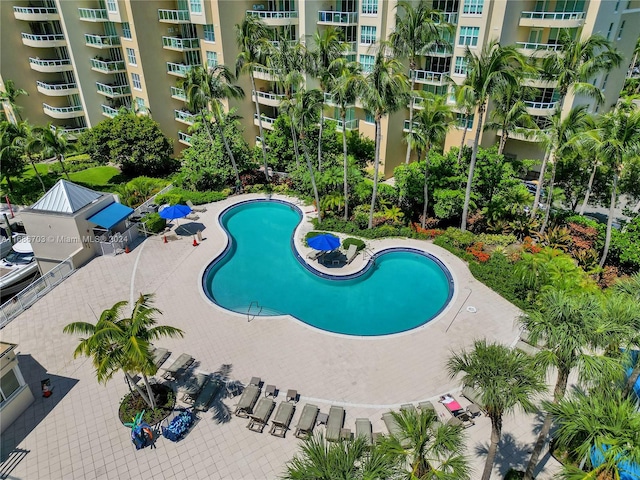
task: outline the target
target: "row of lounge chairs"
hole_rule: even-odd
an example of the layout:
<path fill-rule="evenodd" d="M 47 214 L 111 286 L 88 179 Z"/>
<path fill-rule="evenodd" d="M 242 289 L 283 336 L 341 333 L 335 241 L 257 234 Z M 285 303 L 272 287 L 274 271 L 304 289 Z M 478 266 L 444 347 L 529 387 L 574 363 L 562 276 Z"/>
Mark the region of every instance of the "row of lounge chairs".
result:
<path fill-rule="evenodd" d="M 349 265 L 354 259 L 358 255 L 357 246 L 352 244 L 349 247 L 343 260 L 342 255 L 336 251 L 327 252 L 323 251 L 314 251 L 310 252 L 307 256 L 308 259 L 313 261 L 316 260 L 320 263 L 322 263 L 325 265 L 338 264 L 342 262 L 346 265 Z"/>

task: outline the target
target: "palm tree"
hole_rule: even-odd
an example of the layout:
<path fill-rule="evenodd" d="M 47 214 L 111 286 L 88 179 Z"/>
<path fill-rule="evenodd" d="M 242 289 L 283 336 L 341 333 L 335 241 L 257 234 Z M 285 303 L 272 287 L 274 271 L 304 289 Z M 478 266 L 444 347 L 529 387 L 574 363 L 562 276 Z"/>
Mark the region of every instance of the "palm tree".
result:
<path fill-rule="evenodd" d="M 341 119 L 343 126 L 346 126 L 346 120 L 347 108 L 355 103 L 358 93 L 363 89 L 364 81 L 360 66 L 357 62 L 349 62 L 346 58 L 342 57 L 333 61 L 330 67 L 332 79 L 328 82 L 331 87 L 331 94 L 335 103 L 339 106 Z M 342 132 L 343 156 L 343 183 L 345 208 L 344 215 L 344 220 L 348 222 L 349 214 L 348 209 L 349 205 L 348 174 L 347 132 L 347 130 L 343 127 Z"/>
<path fill-rule="evenodd" d="M 608 297 L 613 299 L 612 304 L 616 306 L 622 305 L 623 314 L 618 316 L 616 323 L 623 328 L 622 335 L 620 335 L 629 352 L 640 344 L 640 272 L 637 272 L 635 275 L 621 279 L 612 288 L 613 294 Z M 633 389 L 640 375 L 640 357 L 637 357 L 632 363 L 632 367 L 626 382 L 624 390 L 624 395 L 632 395 Z M 615 310 L 609 306 L 606 311 Z"/>
<path fill-rule="evenodd" d="M 44 152 L 47 156 L 52 155 L 59 163 L 64 174 L 69 181 L 70 179 L 65 167 L 64 160 L 65 153 L 75 150 L 75 146 L 69 142 L 67 133 L 64 130 L 52 128 L 51 123 L 49 126 L 40 130 L 41 139 L 44 145 Z"/>
<path fill-rule="evenodd" d="M 416 5 L 406 0 L 402 0 L 398 2 L 395 20 L 396 24 L 395 30 L 391 34 L 389 39 L 396 57 L 407 58 L 409 62 L 409 75 L 411 79 L 410 91 L 414 91 L 419 58 L 434 47 L 450 45 L 445 40 L 445 36 L 454 33 L 454 29 L 452 25 L 444 22 L 444 17 L 439 11 L 433 10 L 429 7 L 430 2 L 422 0 Z M 409 104 L 409 138 L 413 133 L 414 104 L 411 98 Z M 408 142 L 406 154 L 405 163 L 409 163 L 412 145 Z"/>
<path fill-rule="evenodd" d="M 378 183 L 381 141 L 381 120 L 383 116 L 396 112 L 406 104 L 408 86 L 408 80 L 401 64 L 398 60 L 387 55 L 389 45 L 383 42 L 378 48 L 372 70 L 366 74 L 361 96 L 361 100 L 365 109 L 373 114 L 375 121 L 375 154 L 373 188 L 368 226 L 370 230 L 373 226 L 373 216 L 375 207 Z"/>
<path fill-rule="evenodd" d="M 42 178 L 37 169 L 35 162 L 37 156 L 41 155 L 45 147 L 41 134 L 41 129 L 30 124 L 26 121 L 23 121 L 16 125 L 12 125 L 11 128 L 15 128 L 14 144 L 24 156 L 25 155 L 32 166 L 36 176 L 41 184 L 44 193 L 46 193 L 46 188 Z"/>
<path fill-rule="evenodd" d="M 599 105 L 605 100 L 602 91 L 591 82 L 599 73 L 608 72 L 621 64 L 622 56 L 606 38 L 600 35 L 592 35 L 583 41 L 579 39 L 574 39 L 569 30 L 561 30 L 556 41 L 557 46 L 555 50 L 544 50 L 540 74 L 542 78 L 556 83 L 555 91 L 560 95 L 556 109 L 562 117 L 562 113 L 567 94 L 571 91 L 575 94 L 587 96 L 595 99 Z M 546 164 L 542 163 L 532 213 L 534 214 L 539 201 L 545 172 Z"/>
<path fill-rule="evenodd" d="M 14 143 L 14 139 L 17 131 L 11 123 L 7 122 L 3 122 L 0 126 L 0 164 L 2 168 L 0 172 L 1 177 L 6 179 L 9 190 L 13 192 L 13 185 L 11 180 L 11 176 L 20 177 L 24 169 L 24 160 L 19 150 Z"/>
<path fill-rule="evenodd" d="M 462 385 L 476 389 L 480 395 L 480 405 L 490 418 L 492 426 L 490 444 L 481 480 L 490 480 L 494 461 L 502 433 L 503 416 L 519 407 L 529 414 L 536 410 L 533 400 L 534 396 L 544 391 L 543 373 L 532 358 L 519 350 L 511 350 L 506 346 L 498 344 L 488 344 L 486 340 L 475 341 L 473 350 L 469 352 L 464 350 L 451 356 L 447 364 L 449 373 L 452 378 L 462 373 Z"/>
<path fill-rule="evenodd" d="M 544 290 L 539 298 L 540 305 L 539 310 L 533 311 L 520 317 L 520 323 L 529 333 L 530 344 L 540 345 L 541 351 L 537 358 L 538 364 L 547 369 L 552 367 L 558 372 L 553 394 L 553 403 L 557 403 L 565 396 L 569 375 L 574 369 L 578 370 L 581 380 L 593 379 L 605 372 L 615 372 L 619 367 L 617 363 L 602 356 L 594 356 L 593 352 L 585 352 L 585 348 L 598 346 L 600 332 L 607 331 L 611 328 L 600 321 L 601 305 L 596 295 L 555 289 Z M 525 473 L 525 478 L 531 479 L 551 426 L 552 416 L 546 415 Z"/>
<path fill-rule="evenodd" d="M 409 478 L 415 479 L 430 478 L 453 478 L 461 480 L 470 478 L 470 469 L 464 456 L 465 448 L 464 435 L 461 427 L 442 424 L 433 410 L 425 409 L 416 410 L 414 409 L 391 413 L 400 431 L 384 437 L 380 442 L 380 448 L 398 459 L 398 463 L 409 467 Z"/>
<path fill-rule="evenodd" d="M 153 294 L 141 294 L 134 304 L 130 318 L 123 317 L 123 311 L 128 302 L 122 300 L 103 312 L 95 325 L 87 322 L 74 322 L 64 327 L 64 333 L 87 335 L 87 338 L 83 338 L 74 352 L 74 357 L 82 355 L 92 358 L 98 381 L 105 384 L 118 371 L 122 370 L 130 385 L 133 385 L 151 409 L 155 408 L 155 400 L 148 377 L 157 371 L 150 348 L 152 341 L 165 337 L 183 337 L 183 332 L 178 328 L 167 326 L 157 326 L 155 316 L 162 313 L 151 306 Z M 146 395 L 133 379 L 130 372 L 141 373 L 146 387 Z"/>
<path fill-rule="evenodd" d="M 468 133 L 468 121 L 474 113 L 476 104 L 475 93 L 472 89 L 464 85 L 460 86 L 454 85 L 456 104 L 457 108 L 463 116 L 464 124 L 463 132 L 457 159 L 457 163 L 460 164 L 462 157 L 467 131 Z"/>
<path fill-rule="evenodd" d="M 449 126 L 453 118 L 453 113 L 451 107 L 447 105 L 445 97 L 431 94 L 424 95 L 423 109 L 419 111 L 416 118 L 417 122 L 416 130 L 420 143 L 423 147 L 425 163 L 424 178 L 424 202 L 421 226 L 424 230 L 427 215 L 428 199 L 429 154 L 433 146 L 441 144 L 444 140 L 449 129 Z"/>
<path fill-rule="evenodd" d="M 236 77 L 241 73 L 249 73 L 251 83 L 252 87 L 252 91 L 256 92 L 255 79 L 253 73 L 254 68 L 259 67 L 264 65 L 264 57 L 269 48 L 266 38 L 268 37 L 268 29 L 265 25 L 258 17 L 246 15 L 241 24 L 235 26 L 236 32 L 236 41 L 240 51 L 237 57 L 236 64 Z M 262 149 L 264 173 L 268 184 L 270 177 L 268 172 L 267 153 L 266 151 L 267 147 L 263 129 L 258 99 L 256 93 L 255 100 L 256 117 L 257 116 Z"/>
<path fill-rule="evenodd" d="M 467 75 L 462 87 L 470 91 L 463 94 L 464 98 L 473 99 L 478 110 L 478 120 L 473 147 L 466 188 L 462 215 L 461 230 L 466 231 L 471 191 L 481 132 L 483 127 L 483 120 L 490 94 L 498 85 L 507 84 L 518 85 L 518 71 L 516 67 L 524 68 L 524 60 L 513 46 L 502 47 L 496 39 L 485 44 L 479 56 L 466 47 L 465 58 L 467 66 Z"/>
<path fill-rule="evenodd" d="M 27 91 L 21 88 L 17 88 L 14 81 L 9 79 L 4 82 L 4 89 L 0 91 L 0 101 L 4 103 L 5 101 L 10 106 L 11 110 L 17 113 L 19 121 L 22 122 L 22 118 L 20 114 L 21 107 L 16 104 L 16 100 L 17 100 L 19 96 L 27 96 L 29 95 Z M 17 123 L 14 118 L 10 119 L 13 123 Z"/>

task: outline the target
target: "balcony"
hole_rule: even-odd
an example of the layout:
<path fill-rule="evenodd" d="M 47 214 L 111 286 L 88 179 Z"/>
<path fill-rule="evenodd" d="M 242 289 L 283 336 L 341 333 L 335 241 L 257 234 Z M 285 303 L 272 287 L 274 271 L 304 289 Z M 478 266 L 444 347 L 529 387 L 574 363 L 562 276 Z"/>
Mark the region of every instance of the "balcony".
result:
<path fill-rule="evenodd" d="M 187 125 L 193 125 L 196 119 L 196 115 L 187 111 L 181 110 L 174 110 L 174 119 L 179 122 L 183 123 Z"/>
<path fill-rule="evenodd" d="M 324 95 L 324 104 L 330 106 L 335 107 L 339 107 L 341 106 L 337 103 L 333 94 L 325 92 Z M 354 104 L 353 102 L 346 105 L 347 107 L 351 107 L 355 105 Z"/>
<path fill-rule="evenodd" d="M 41 81 L 37 81 L 37 90 L 41 93 L 48 96 L 65 96 L 79 93 L 79 91 L 76 83 L 46 83 Z"/>
<path fill-rule="evenodd" d="M 515 42 L 517 47 L 521 53 L 528 56 L 541 57 L 545 56 L 547 52 L 558 51 L 562 50 L 562 45 L 551 43 L 543 44 L 545 43 L 518 42 Z"/>
<path fill-rule="evenodd" d="M 186 90 L 175 87 L 171 86 L 173 87 L 170 87 L 171 93 L 171 97 L 178 100 L 185 101 L 187 100 L 185 91 Z"/>
<path fill-rule="evenodd" d="M 419 70 L 411 70 L 410 73 L 410 78 L 415 78 L 415 83 L 425 84 L 444 85 L 447 81 L 447 74 L 444 72 L 439 72 Z"/>
<path fill-rule="evenodd" d="M 409 132 L 409 120 L 405 120 L 404 122 L 403 129 L 404 132 Z M 415 131 L 420 128 L 420 124 L 419 123 L 414 121 L 413 124 L 413 131 Z"/>
<path fill-rule="evenodd" d="M 114 61 L 110 60 L 106 61 L 100 60 L 93 58 L 91 61 L 92 70 L 102 73 L 108 74 L 124 72 L 126 71 L 126 69 L 124 61 Z"/>
<path fill-rule="evenodd" d="M 179 142 L 185 145 L 190 146 L 191 144 L 191 136 L 181 131 L 178 131 L 178 138 Z"/>
<path fill-rule="evenodd" d="M 190 14 L 188 10 L 174 10 L 158 9 L 158 18 L 161 23 L 171 23 L 176 24 L 190 23 Z"/>
<path fill-rule="evenodd" d="M 359 119 L 350 119 L 345 122 L 347 131 L 352 130 L 357 130 L 359 127 Z M 336 127 L 336 131 L 343 131 L 343 124 L 342 120 L 330 117 L 323 117 L 323 120 L 328 121 L 336 122 L 337 126 Z"/>
<path fill-rule="evenodd" d="M 120 45 L 120 37 L 113 35 L 103 35 L 85 34 L 85 41 L 86 45 L 92 47 L 100 49 L 107 49 L 116 47 Z"/>
<path fill-rule="evenodd" d="M 256 94 L 258 103 L 274 107 L 279 107 L 282 101 L 286 98 L 285 95 L 272 93 L 273 92 L 252 91 L 252 101 L 256 102 Z"/>
<path fill-rule="evenodd" d="M 350 55 L 357 54 L 357 43 L 356 41 L 353 41 L 349 42 L 343 42 L 343 45 L 344 49 L 342 53 L 344 55 Z"/>
<path fill-rule="evenodd" d="M 276 81 L 277 79 L 276 77 L 278 72 L 274 69 L 263 67 L 253 67 L 253 74 L 255 79 L 259 79 L 267 81 Z"/>
<path fill-rule="evenodd" d="M 442 12 L 442 16 L 444 20 L 445 23 L 450 23 L 448 24 L 456 25 L 458 22 L 458 13 L 456 12 Z"/>
<path fill-rule="evenodd" d="M 75 127 L 59 126 L 51 125 L 50 128 L 53 132 L 60 130 L 62 133 L 67 135 L 70 140 L 76 140 L 79 134 L 87 130 L 87 127 Z"/>
<path fill-rule="evenodd" d="M 297 11 L 273 11 L 251 10 L 247 10 L 246 15 L 260 18 L 266 26 L 277 26 L 296 25 L 299 23 Z"/>
<path fill-rule="evenodd" d="M 110 118 L 114 118 L 117 115 L 118 111 L 117 109 L 104 104 L 101 105 L 102 113 L 103 115 Z"/>
<path fill-rule="evenodd" d="M 535 116 L 549 116 L 554 113 L 558 103 L 557 101 L 551 102 L 546 102 L 524 101 L 525 105 L 529 114 Z"/>
<path fill-rule="evenodd" d="M 358 21 L 358 16 L 357 12 L 326 11 L 318 11 L 318 24 L 329 25 L 357 25 Z"/>
<path fill-rule="evenodd" d="M 169 50 L 184 52 L 184 51 L 195 50 L 199 49 L 199 42 L 198 38 L 183 38 L 163 36 L 162 38 L 163 48 Z"/>
<path fill-rule="evenodd" d="M 31 69 L 39 72 L 48 73 L 54 73 L 68 71 L 74 70 L 70 59 L 63 59 L 45 60 L 37 58 L 30 57 L 29 61 Z"/>
<path fill-rule="evenodd" d="M 508 138 L 512 140 L 516 140 L 526 142 L 536 143 L 539 141 L 539 137 L 536 133 L 536 130 L 530 129 L 523 129 L 522 133 L 508 132 Z M 500 129 L 496 131 L 498 136 L 503 136 L 503 130 Z"/>
<path fill-rule="evenodd" d="M 23 7 L 13 6 L 14 13 L 14 17 L 18 20 L 31 21 L 29 22 L 38 21 L 50 21 L 59 20 L 60 18 L 56 8 L 48 7 Z"/>
<path fill-rule="evenodd" d="M 24 45 L 37 48 L 50 48 L 66 46 L 66 42 L 65 38 L 63 34 L 39 35 L 30 34 L 26 33 L 22 33 L 22 41 Z"/>
<path fill-rule="evenodd" d="M 129 85 L 109 85 L 98 82 L 96 82 L 97 90 L 98 93 L 105 96 L 109 98 L 120 98 L 125 96 L 130 95 L 130 89 Z"/>
<path fill-rule="evenodd" d="M 81 20 L 89 22 L 105 22 L 109 21 L 108 13 L 106 9 L 97 9 L 83 8 L 79 8 L 79 15 Z"/>
<path fill-rule="evenodd" d="M 261 118 L 262 127 L 269 130 L 273 130 L 274 128 L 275 118 L 268 117 L 262 113 Z M 254 125 L 259 126 L 258 114 L 254 114 Z"/>
<path fill-rule="evenodd" d="M 582 26 L 586 15 L 585 12 L 544 12 L 522 11 L 519 22 L 519 26 L 528 27 L 561 28 L 577 28 Z"/>
<path fill-rule="evenodd" d="M 557 82 L 553 80 L 546 80 L 535 74 L 526 73 L 522 75 L 522 85 L 531 87 L 552 89 L 557 86 Z"/>
<path fill-rule="evenodd" d="M 43 102 L 43 109 L 45 114 L 52 118 L 57 119 L 66 119 L 79 117 L 84 115 L 83 108 L 82 106 L 55 107 L 49 105 Z"/>
<path fill-rule="evenodd" d="M 167 62 L 167 72 L 168 74 L 180 77 L 185 78 L 187 74 L 192 68 L 201 65 L 190 65 L 173 63 L 171 62 Z"/>

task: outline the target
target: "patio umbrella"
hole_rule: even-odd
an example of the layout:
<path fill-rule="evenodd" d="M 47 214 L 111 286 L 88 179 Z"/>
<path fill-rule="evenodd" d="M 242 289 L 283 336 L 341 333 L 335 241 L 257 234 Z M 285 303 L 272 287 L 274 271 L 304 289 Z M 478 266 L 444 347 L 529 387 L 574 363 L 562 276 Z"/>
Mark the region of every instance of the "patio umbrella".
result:
<path fill-rule="evenodd" d="M 173 220 L 185 217 L 190 214 L 192 210 L 189 206 L 180 204 L 170 206 L 166 207 L 159 212 L 160 217 L 169 220 Z M 176 233 L 179 227 L 179 223 L 176 229 Z"/>
<path fill-rule="evenodd" d="M 340 239 L 334 235 L 328 234 L 321 234 L 316 236 L 309 238 L 307 242 L 310 247 L 316 250 L 325 251 L 330 251 L 335 249 L 339 247 L 340 243 Z"/>

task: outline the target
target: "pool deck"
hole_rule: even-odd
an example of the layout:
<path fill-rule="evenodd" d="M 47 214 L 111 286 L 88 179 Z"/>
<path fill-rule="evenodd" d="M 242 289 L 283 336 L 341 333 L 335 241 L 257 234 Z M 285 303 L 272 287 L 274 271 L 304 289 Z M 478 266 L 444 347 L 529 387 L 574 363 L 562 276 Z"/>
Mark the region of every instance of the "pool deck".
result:
<path fill-rule="evenodd" d="M 193 237 L 189 234 L 164 244 L 163 237 L 150 237 L 127 254 L 93 259 L 2 330 L 2 340 L 18 344 L 20 367 L 37 401 L 2 435 L 2 454 L 18 448 L 0 467 L 0 471 L 21 479 L 116 478 L 194 478 L 249 479 L 278 478 L 300 443 L 289 430 L 285 440 L 245 429 L 247 421 L 228 414 L 239 398 L 229 398 L 212 411 L 200 414 L 200 420 L 182 441 L 173 443 L 161 437 L 154 448 L 135 451 L 127 429 L 118 423 L 117 406 L 128 390 L 119 373 L 106 386 L 97 384 L 89 358 L 72 358 L 79 339 L 62 333 L 63 326 L 74 321 L 95 322 L 95 316 L 118 301 L 135 298 L 140 292 L 155 293 L 156 305 L 163 313 L 158 322 L 183 329 L 185 338 L 159 340 L 158 345 L 168 348 L 172 354 L 165 366 L 184 352 L 196 358 L 195 371 L 213 372 L 228 364 L 231 378 L 246 384 L 253 375 L 279 388 L 278 402 L 284 400 L 287 389 L 296 389 L 301 397 L 291 427 L 295 427 L 304 403 L 314 403 L 326 414 L 331 404 L 345 406 L 347 428 L 355 429 L 355 418 L 366 417 L 372 421 L 374 432 L 386 432 L 380 415 L 405 403 L 436 399 L 445 392 L 452 392 L 464 407 L 469 403 L 459 395 L 459 383 L 447 377 L 445 363 L 451 352 L 470 347 L 480 337 L 512 346 L 519 335 L 515 323 L 519 310 L 472 277 L 463 261 L 427 241 L 395 239 L 367 241 L 367 248 L 374 251 L 396 246 L 419 248 L 436 255 L 449 269 L 457 285 L 452 301 L 440 316 L 423 326 L 401 334 L 376 338 L 337 335 L 319 331 L 288 316 L 254 318 L 226 311 L 208 301 L 201 287 L 201 276 L 208 263 L 223 251 L 228 240 L 216 221 L 221 210 L 243 199 L 264 199 L 265 195 L 245 195 L 209 205 L 195 225 L 180 221 L 184 227 L 202 230 L 203 242 L 197 247 L 192 246 Z M 517 413 L 505 419 L 503 439 L 495 466 L 495 479 L 512 465 L 525 463 L 536 433 L 535 417 Z M 490 433 L 490 421 L 483 415 L 466 431 L 474 479 L 480 476 Z M 303 259 L 310 250 L 302 245 L 304 234 L 311 229 L 312 207 L 299 206 L 306 214 L 294 237 Z M 337 269 L 312 264 L 326 273 L 354 273 L 366 264 L 362 251 L 350 265 Z M 548 455 L 538 479 L 549 479 L 560 467 Z M 40 397 L 40 380 L 49 376 L 55 393 L 49 398 Z M 434 401 L 444 421 L 450 415 Z"/>

